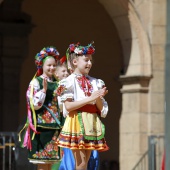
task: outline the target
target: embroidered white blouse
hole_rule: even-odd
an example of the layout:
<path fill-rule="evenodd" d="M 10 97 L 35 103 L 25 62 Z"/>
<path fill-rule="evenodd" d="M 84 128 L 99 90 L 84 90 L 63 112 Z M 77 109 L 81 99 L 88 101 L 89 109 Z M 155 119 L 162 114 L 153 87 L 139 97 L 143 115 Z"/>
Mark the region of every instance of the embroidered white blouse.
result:
<path fill-rule="evenodd" d="M 33 79 L 30 83 L 26 93 L 27 98 L 30 98 L 31 91 L 31 87 L 33 84 L 33 105 L 35 110 L 39 110 L 42 106 L 44 103 L 46 97 L 46 93 L 43 92 L 40 88 L 40 86 L 38 81 L 35 77 L 35 79 Z M 48 82 L 53 82 L 49 79 L 47 79 Z M 45 78 L 41 75 L 40 77 L 44 79 Z"/>
<path fill-rule="evenodd" d="M 82 75 L 78 75 L 73 73 L 65 79 L 61 80 L 59 83 L 59 88 L 62 87 L 61 94 L 59 98 L 58 96 L 59 101 L 58 99 L 59 105 L 63 105 L 59 107 L 62 108 L 63 108 L 63 115 L 65 118 L 68 114 L 68 112 L 65 107 L 63 102 L 67 99 L 70 98 L 74 101 L 79 101 L 87 97 L 85 94 L 86 92 L 93 93 L 93 92 L 103 88 L 105 85 L 105 84 L 101 79 L 97 79 L 89 76 L 90 75 L 86 75 L 86 77 L 88 80 L 88 82 L 85 82 L 85 90 L 83 90 L 81 80 Z M 108 105 L 104 98 L 102 98 L 103 103 L 103 107 L 101 111 L 101 117 L 105 118 L 108 112 Z M 90 104 L 95 104 L 95 101 L 92 103 Z"/>

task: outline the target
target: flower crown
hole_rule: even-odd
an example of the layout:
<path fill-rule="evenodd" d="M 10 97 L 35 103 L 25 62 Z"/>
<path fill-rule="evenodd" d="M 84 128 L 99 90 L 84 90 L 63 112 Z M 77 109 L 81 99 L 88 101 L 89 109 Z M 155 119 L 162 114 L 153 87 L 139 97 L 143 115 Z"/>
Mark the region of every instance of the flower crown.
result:
<path fill-rule="evenodd" d="M 45 47 L 47 48 L 44 47 L 40 52 L 36 54 L 35 59 L 35 63 L 37 67 L 37 69 L 42 69 L 43 64 L 43 60 L 47 57 L 50 56 L 55 57 L 53 58 L 57 60 L 59 56 L 59 53 L 55 47 L 49 46 L 51 47 Z"/>
<path fill-rule="evenodd" d="M 95 52 L 95 48 L 91 45 L 95 42 L 93 42 L 91 43 L 86 46 L 81 46 L 80 43 L 74 44 L 70 44 L 68 50 L 67 51 L 69 54 L 74 53 L 78 55 L 90 54 L 94 54 Z"/>

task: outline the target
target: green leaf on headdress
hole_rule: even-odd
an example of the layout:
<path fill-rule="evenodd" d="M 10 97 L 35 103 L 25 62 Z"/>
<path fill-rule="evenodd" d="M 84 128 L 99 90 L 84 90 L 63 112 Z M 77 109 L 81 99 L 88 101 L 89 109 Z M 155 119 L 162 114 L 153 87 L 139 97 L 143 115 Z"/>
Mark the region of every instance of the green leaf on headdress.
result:
<path fill-rule="evenodd" d="M 69 47 L 66 52 L 66 57 L 68 62 L 69 56 Z"/>

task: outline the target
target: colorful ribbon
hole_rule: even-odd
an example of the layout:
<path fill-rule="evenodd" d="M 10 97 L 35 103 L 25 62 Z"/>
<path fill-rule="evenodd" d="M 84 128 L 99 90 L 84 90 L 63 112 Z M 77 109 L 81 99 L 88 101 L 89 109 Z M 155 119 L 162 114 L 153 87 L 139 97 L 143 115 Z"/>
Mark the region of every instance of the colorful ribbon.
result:
<path fill-rule="evenodd" d="M 35 134 L 39 134 L 40 133 L 36 130 L 37 124 L 36 119 L 36 115 L 33 104 L 33 82 L 31 85 L 30 98 L 29 100 L 30 106 L 27 101 L 27 111 L 28 109 L 27 119 L 26 123 L 19 133 L 19 140 L 21 143 L 21 135 L 22 131 L 26 128 L 26 130 L 24 138 L 22 145 L 22 147 L 27 147 L 27 149 L 32 150 L 31 139 L 30 133 L 30 129 L 34 130 L 33 131 L 32 140 L 34 139 L 35 135 Z M 36 73 L 33 78 L 32 81 L 32 83 L 35 78 L 37 73 Z M 33 123 L 32 120 L 31 111 L 32 109 L 33 119 Z"/>

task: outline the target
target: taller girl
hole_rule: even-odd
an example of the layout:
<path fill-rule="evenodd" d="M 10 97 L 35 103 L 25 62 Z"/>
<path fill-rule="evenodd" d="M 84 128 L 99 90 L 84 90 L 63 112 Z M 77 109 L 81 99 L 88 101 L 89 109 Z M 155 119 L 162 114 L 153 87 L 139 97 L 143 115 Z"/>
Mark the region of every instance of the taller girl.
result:
<path fill-rule="evenodd" d="M 69 63 L 73 69 L 73 73 L 65 79 L 60 82 L 57 92 L 60 96 L 63 103 L 63 114 L 66 118 L 65 123 L 57 141 L 58 146 L 72 149 L 76 164 L 75 170 L 86 170 L 88 161 L 92 150 L 104 151 L 108 149 L 106 143 L 104 136 L 105 134 L 105 128 L 100 119 L 100 117 L 106 117 L 108 111 L 108 107 L 107 103 L 103 98 L 107 92 L 104 82 L 102 80 L 91 77 L 88 75 L 90 70 L 92 66 L 92 56 L 95 50 L 91 43 L 87 46 L 82 46 L 79 43 L 75 44 L 70 44 L 66 54 Z"/>
<path fill-rule="evenodd" d="M 59 53 L 55 47 L 45 47 L 40 52 L 36 54 L 35 59 L 35 63 L 37 67 L 37 71 L 36 75 L 32 80 L 29 85 L 28 89 L 26 93 L 28 114 L 26 123 L 23 129 L 25 128 L 25 132 L 23 138 L 21 142 L 22 147 L 27 147 L 28 151 L 28 158 L 31 163 L 38 164 L 38 170 L 51 170 L 51 165 L 57 161 L 61 160 L 60 151 L 55 141 L 61 129 L 60 122 L 61 117 L 59 110 L 57 97 L 54 92 L 58 85 L 53 76 L 55 72 L 56 68 L 56 64 L 59 56 Z M 20 134 L 23 131 L 21 130 Z"/>

